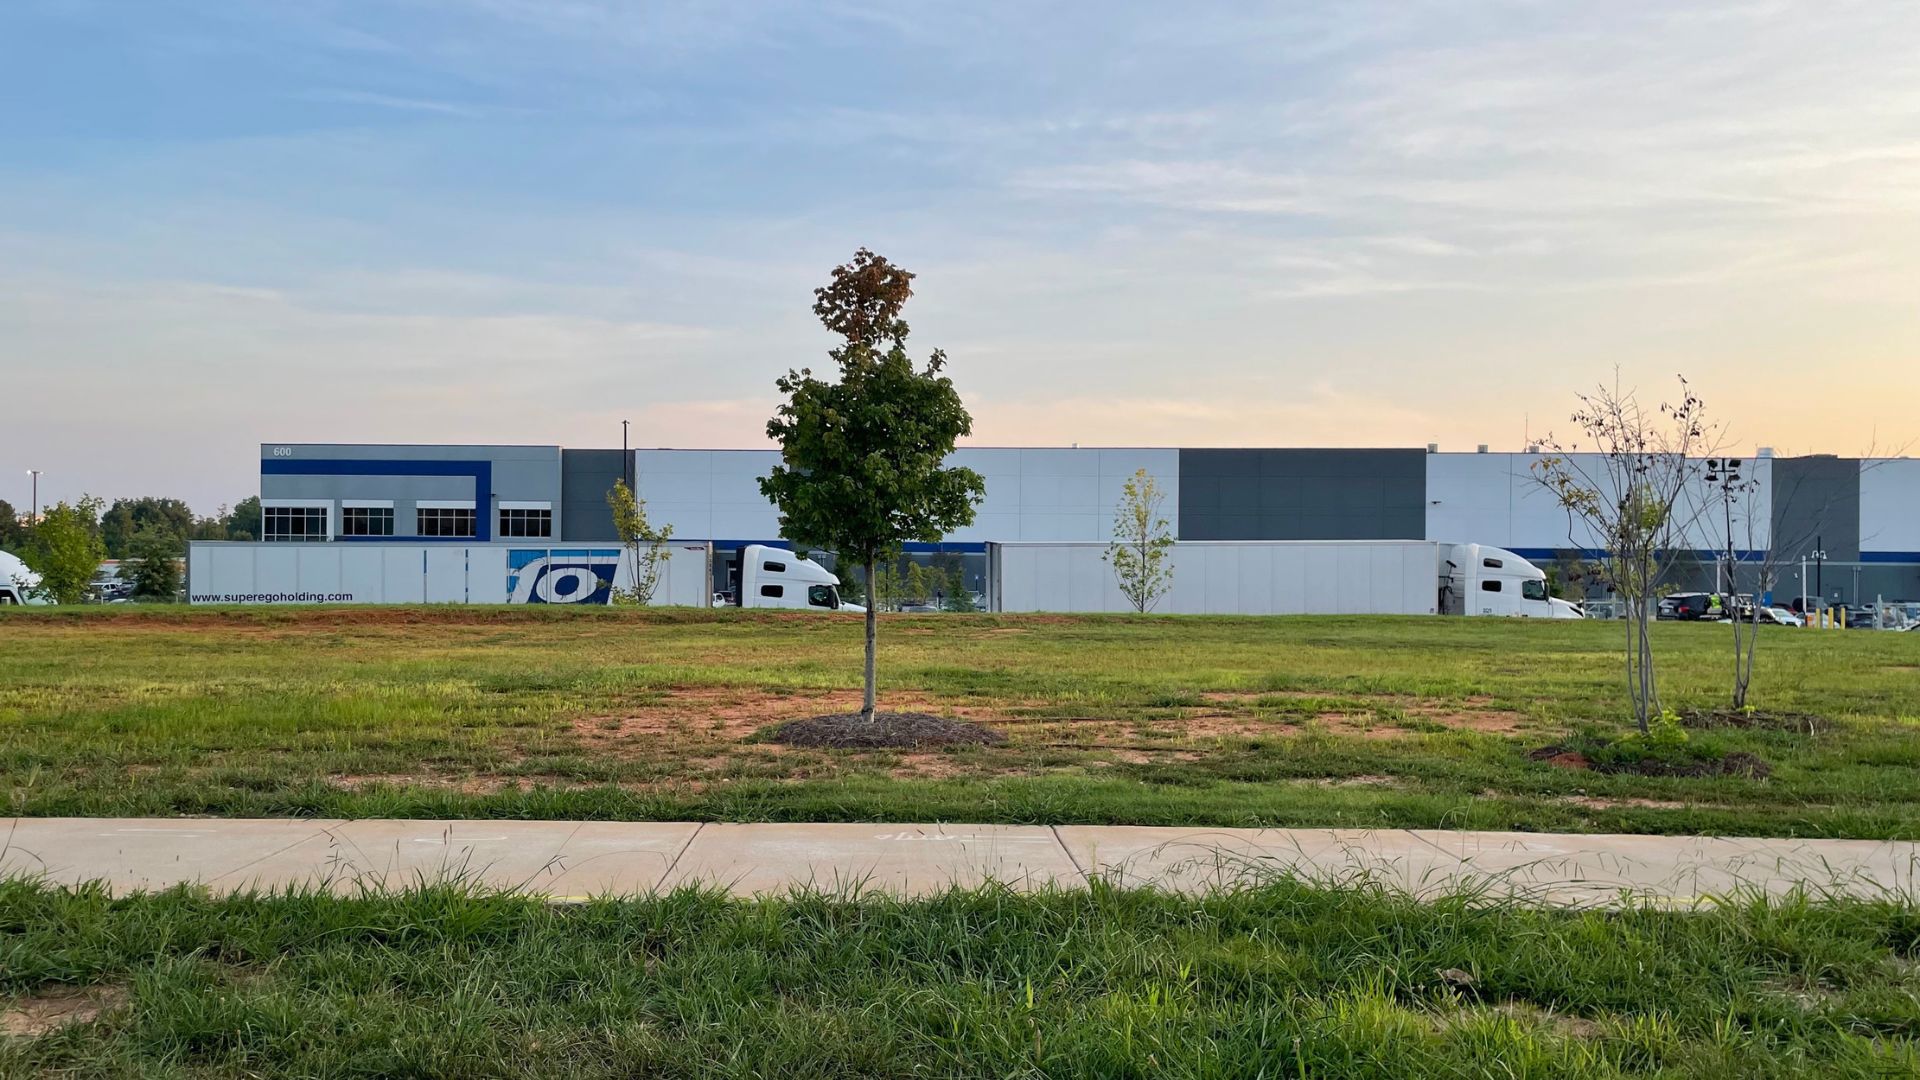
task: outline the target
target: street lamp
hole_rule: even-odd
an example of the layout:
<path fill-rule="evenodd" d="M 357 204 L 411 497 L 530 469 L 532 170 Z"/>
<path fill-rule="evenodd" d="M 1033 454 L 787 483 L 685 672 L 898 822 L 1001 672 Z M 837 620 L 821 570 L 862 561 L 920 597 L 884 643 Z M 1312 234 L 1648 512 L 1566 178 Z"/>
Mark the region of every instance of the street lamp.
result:
<path fill-rule="evenodd" d="M 30 469 L 28 471 L 32 479 L 32 513 L 30 519 L 30 524 L 37 525 L 39 520 L 37 491 L 38 477 L 42 474 L 42 470 Z"/>

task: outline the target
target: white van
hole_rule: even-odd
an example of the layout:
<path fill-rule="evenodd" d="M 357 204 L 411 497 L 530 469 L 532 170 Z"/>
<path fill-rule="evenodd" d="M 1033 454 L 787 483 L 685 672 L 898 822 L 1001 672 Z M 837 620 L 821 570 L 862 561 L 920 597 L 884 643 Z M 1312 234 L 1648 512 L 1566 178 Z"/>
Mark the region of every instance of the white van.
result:
<path fill-rule="evenodd" d="M 839 594 L 839 578 L 820 565 L 789 550 L 762 545 L 747 545 L 740 552 L 739 582 L 731 605 L 752 608 L 780 608 L 864 611 L 862 606 L 842 603 Z"/>

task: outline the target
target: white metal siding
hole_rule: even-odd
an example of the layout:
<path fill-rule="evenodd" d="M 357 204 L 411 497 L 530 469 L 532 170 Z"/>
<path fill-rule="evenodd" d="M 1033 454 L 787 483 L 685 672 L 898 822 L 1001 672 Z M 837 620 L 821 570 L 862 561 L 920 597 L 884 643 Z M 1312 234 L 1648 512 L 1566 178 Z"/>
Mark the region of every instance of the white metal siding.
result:
<path fill-rule="evenodd" d="M 1178 542 L 1169 553 L 1174 583 L 1153 610 L 1173 614 L 1420 614 L 1433 612 L 1437 593 L 1437 546 L 1426 541 L 1284 542 Z M 1011 542 L 993 544 L 998 610 L 1010 612 L 1120 612 L 1130 610 L 1109 563 L 1103 560 L 1104 543 Z"/>
<path fill-rule="evenodd" d="M 1920 552 L 1920 459 L 1874 459 L 1861 462 L 1859 542 L 1862 552 Z"/>

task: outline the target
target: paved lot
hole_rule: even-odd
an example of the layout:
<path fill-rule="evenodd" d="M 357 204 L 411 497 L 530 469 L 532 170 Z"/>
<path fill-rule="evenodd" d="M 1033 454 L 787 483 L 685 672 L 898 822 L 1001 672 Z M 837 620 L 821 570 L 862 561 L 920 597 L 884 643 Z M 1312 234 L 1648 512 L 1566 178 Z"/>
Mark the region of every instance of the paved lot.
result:
<path fill-rule="evenodd" d="M 99 880 L 122 892 L 198 882 L 218 891 L 300 884 L 395 887 L 456 877 L 557 898 L 643 893 L 699 881 L 748 895 L 806 885 L 830 888 L 855 885 L 908 895 L 991 880 L 1022 888 L 1083 885 L 1090 874 L 1129 884 L 1195 890 L 1289 870 L 1320 881 L 1365 876 L 1430 896 L 1469 884 L 1507 896 L 1564 904 L 1610 903 L 1626 892 L 1660 902 L 1686 903 L 1746 885 L 1777 893 L 1799 884 L 1862 895 L 1916 891 L 1920 844 L 1865 841 L 1730 839 L 1387 830 L 1243 830 L 1089 826 L 630 823 L 543 821 L 120 819 L 19 819 L 9 822 L 0 849 L 0 876 L 32 875 L 63 884 Z"/>

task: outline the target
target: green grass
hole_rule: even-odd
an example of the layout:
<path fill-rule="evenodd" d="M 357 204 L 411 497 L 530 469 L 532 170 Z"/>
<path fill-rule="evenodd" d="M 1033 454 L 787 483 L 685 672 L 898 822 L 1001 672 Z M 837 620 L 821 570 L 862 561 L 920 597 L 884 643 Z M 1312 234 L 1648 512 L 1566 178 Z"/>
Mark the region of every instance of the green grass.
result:
<path fill-rule="evenodd" d="M 1814 731 L 1720 728 L 1690 732 L 1690 753 L 1754 752 L 1774 767 L 1769 779 L 1608 776 L 1528 761 L 1526 752 L 1589 727 L 1604 735 L 1626 731 L 1617 624 L 1405 618 L 890 617 L 882 623 L 882 702 L 991 721 L 1011 736 L 1006 746 L 931 753 L 784 751 L 753 738 L 771 720 L 847 707 L 858 690 L 859 628 L 855 619 L 732 612 L 479 608 L 195 609 L 0 611 L 0 768 L 17 814 L 175 814 L 745 820 L 960 820 L 992 822 L 1399 826 L 1920 838 L 1920 635 L 1764 629 L 1754 701 L 1763 709 L 1816 714 L 1830 722 Z M 1708 709 L 1726 701 L 1730 646 L 1726 627 L 1678 623 L 1655 627 L 1667 704 Z"/>
<path fill-rule="evenodd" d="M 810 894 L 742 902 L 701 892 L 564 906 L 443 886 L 400 895 L 337 897 L 307 893 L 213 899 L 186 890 L 110 900 L 103 892 L 0 883 L 0 985 L 9 1011 L 60 988 L 104 989 L 116 1003 L 93 1020 L 31 1038 L 0 1038 L 0 1074 L 201 1077 L 387 1076 L 1020 1077 L 1886 1077 L 1920 1073 L 1920 911 L 1909 901 L 1740 900 L 1704 913 L 1535 911 L 1463 897 L 1422 904 L 1363 884 L 1335 889 L 1279 879 L 1194 900 L 1111 888 L 1025 895 L 990 887 L 916 900 Z"/>

